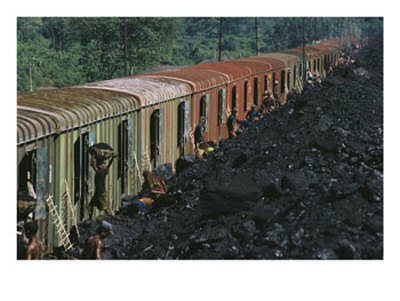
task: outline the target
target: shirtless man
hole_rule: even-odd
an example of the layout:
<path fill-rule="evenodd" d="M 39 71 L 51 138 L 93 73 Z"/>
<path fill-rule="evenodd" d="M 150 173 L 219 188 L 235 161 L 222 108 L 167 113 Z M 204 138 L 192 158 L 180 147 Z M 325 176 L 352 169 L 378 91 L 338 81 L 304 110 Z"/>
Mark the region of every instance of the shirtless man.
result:
<path fill-rule="evenodd" d="M 97 234 L 87 239 L 83 253 L 82 259 L 94 259 L 101 260 L 101 252 L 103 244 L 102 239 L 106 238 L 109 234 L 113 234 L 112 228 L 111 224 L 105 221 L 103 221 L 97 230 Z"/>
<path fill-rule="evenodd" d="M 28 246 L 27 249 L 27 254 L 26 259 L 28 260 L 32 260 L 39 259 L 39 242 L 36 236 L 37 230 L 38 232 L 38 227 L 37 222 L 33 221 L 34 222 L 29 222 L 25 225 L 24 230 L 25 228 L 25 234 L 29 240 Z"/>

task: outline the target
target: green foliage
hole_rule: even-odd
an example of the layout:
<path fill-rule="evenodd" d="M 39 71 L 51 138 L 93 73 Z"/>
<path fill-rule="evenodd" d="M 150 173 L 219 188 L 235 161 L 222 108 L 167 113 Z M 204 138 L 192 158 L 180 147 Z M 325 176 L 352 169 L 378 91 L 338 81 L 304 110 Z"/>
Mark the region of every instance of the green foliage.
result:
<path fill-rule="evenodd" d="M 31 78 L 33 90 L 45 88 L 63 87 L 141 73 L 149 68 L 162 64 L 184 66 L 198 63 L 208 60 L 218 60 L 219 50 L 220 25 L 222 24 L 222 59 L 231 59 L 256 55 L 256 17 L 238 18 L 225 17 L 221 18 L 162 18 L 148 17 L 120 18 L 116 17 L 108 18 L 98 17 L 58 18 L 53 17 L 33 18 L 24 17 L 17 19 L 17 88 L 19 93 L 31 90 Z M 321 39 L 335 38 L 341 35 L 355 34 L 364 37 L 378 33 L 383 27 L 383 18 L 317 18 L 304 18 L 304 32 L 306 45 Z M 302 46 L 303 18 L 281 18 L 257 18 L 258 52 L 263 53 Z"/>

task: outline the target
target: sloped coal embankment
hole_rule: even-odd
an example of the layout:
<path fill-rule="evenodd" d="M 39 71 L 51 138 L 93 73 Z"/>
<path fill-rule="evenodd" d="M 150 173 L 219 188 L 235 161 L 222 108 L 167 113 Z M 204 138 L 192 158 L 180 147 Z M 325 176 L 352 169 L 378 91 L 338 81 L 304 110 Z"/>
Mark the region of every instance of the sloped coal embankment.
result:
<path fill-rule="evenodd" d="M 146 216 L 131 216 L 128 210 L 123 210 L 112 219 L 115 235 L 106 239 L 102 258 L 125 259 L 230 259 L 378 259 L 383 257 L 383 108 L 382 39 L 378 38 L 358 56 L 355 64 L 339 68 L 330 76 L 324 80 L 322 88 L 308 89 L 294 100 L 279 108 L 250 128 L 247 133 L 232 141 L 225 142 L 220 148 L 216 156 L 176 175 L 167 181 L 169 192 L 164 198 L 165 206 L 154 210 Z M 80 247 L 89 234 L 95 233 L 96 223 L 87 221 L 80 226 L 81 232 Z"/>

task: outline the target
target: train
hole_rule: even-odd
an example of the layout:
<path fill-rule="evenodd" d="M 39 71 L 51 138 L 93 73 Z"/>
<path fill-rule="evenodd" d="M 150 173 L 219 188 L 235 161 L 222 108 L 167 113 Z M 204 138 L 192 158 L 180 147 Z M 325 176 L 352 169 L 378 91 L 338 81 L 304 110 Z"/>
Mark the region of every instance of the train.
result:
<path fill-rule="evenodd" d="M 89 83 L 65 88 L 45 90 L 17 94 L 17 193 L 27 191 L 30 182 L 36 193 L 35 219 L 39 226 L 39 237 L 48 252 L 62 245 L 62 238 L 46 202 L 50 196 L 67 233 L 78 222 L 88 217 L 88 205 L 94 193 L 94 171 L 90 166 L 89 146 L 99 142 L 106 143 L 115 149 L 118 155 L 110 170 L 106 183 L 110 210 L 116 211 L 121 208 L 123 196 L 137 194 L 141 186 L 141 174 L 144 169 L 152 169 L 168 162 L 174 162 L 181 156 L 194 151 L 193 132 L 202 115 L 206 121 L 205 139 L 216 143 L 228 137 L 227 120 L 232 108 L 238 109 L 237 117 L 242 119 L 253 104 L 260 107 L 265 90 L 274 93 L 285 103 L 288 92 L 294 87 L 301 90 L 304 67 L 319 74 L 322 78 L 326 76 L 327 66 L 337 65 L 340 49 L 354 41 L 357 37 L 348 36 L 338 39 L 325 40 L 312 45 L 298 48 L 221 62 L 209 62 L 176 69 Z"/>

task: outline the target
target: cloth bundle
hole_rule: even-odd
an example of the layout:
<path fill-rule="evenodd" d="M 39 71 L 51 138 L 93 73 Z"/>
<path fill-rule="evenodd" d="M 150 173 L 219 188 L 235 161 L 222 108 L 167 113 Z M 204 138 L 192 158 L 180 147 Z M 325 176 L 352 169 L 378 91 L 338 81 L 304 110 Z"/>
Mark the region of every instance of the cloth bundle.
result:
<path fill-rule="evenodd" d="M 115 153 L 112 147 L 105 143 L 99 143 L 92 145 L 89 149 L 90 154 L 95 156 L 96 160 L 99 161 L 103 161 L 111 158 Z"/>

